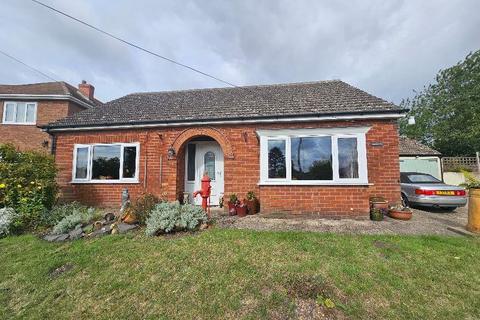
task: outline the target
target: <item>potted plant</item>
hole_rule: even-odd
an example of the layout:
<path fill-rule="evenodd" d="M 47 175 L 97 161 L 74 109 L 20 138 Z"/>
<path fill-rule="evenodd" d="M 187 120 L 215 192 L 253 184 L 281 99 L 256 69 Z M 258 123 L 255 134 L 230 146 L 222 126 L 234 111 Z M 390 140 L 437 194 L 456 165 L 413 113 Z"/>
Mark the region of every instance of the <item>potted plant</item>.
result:
<path fill-rule="evenodd" d="M 243 200 L 239 202 L 236 207 L 236 212 L 239 217 L 245 217 L 247 214 L 247 206 L 245 202 L 245 200 Z"/>
<path fill-rule="evenodd" d="M 385 215 L 387 214 L 389 209 L 388 202 L 386 199 L 380 196 L 375 196 L 370 198 L 370 208 L 373 209 L 378 209 Z"/>
<path fill-rule="evenodd" d="M 247 206 L 248 210 L 248 214 L 254 214 L 258 213 L 259 203 L 254 192 L 252 191 L 248 191 L 246 195 L 246 199 L 245 202 Z"/>
<path fill-rule="evenodd" d="M 480 231 L 480 180 L 475 177 L 471 172 L 463 171 L 465 178 L 466 182 L 462 186 L 468 189 L 468 220 L 466 228 L 467 230 L 472 232 L 479 233 Z"/>
<path fill-rule="evenodd" d="M 384 217 L 384 215 L 382 211 L 380 209 L 376 208 L 371 208 L 370 213 L 370 219 L 373 221 L 382 221 Z"/>
<path fill-rule="evenodd" d="M 238 199 L 237 194 L 233 193 L 229 195 L 229 201 L 227 202 L 228 208 L 228 212 L 230 216 L 235 215 L 237 214 L 236 209 L 238 203 Z"/>
<path fill-rule="evenodd" d="M 402 205 L 398 203 L 390 207 L 388 215 L 392 218 L 400 220 L 410 220 L 412 217 L 412 210 L 409 208 Z"/>

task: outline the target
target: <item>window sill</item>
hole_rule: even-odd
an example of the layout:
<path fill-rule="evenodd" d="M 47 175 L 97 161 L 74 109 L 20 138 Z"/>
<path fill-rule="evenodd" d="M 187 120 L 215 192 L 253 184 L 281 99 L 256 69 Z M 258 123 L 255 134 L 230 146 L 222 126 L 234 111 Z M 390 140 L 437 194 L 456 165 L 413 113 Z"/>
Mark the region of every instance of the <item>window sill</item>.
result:
<path fill-rule="evenodd" d="M 2 122 L 3 125 L 13 125 L 28 126 L 34 126 L 37 124 L 35 123 L 23 123 L 7 122 Z"/>
<path fill-rule="evenodd" d="M 72 184 L 136 184 L 141 183 L 137 180 L 91 180 L 85 181 L 73 180 L 69 182 Z"/>
<path fill-rule="evenodd" d="M 313 181 L 265 181 L 257 183 L 260 186 L 373 186 L 374 184 L 373 183 L 363 182 L 333 182 Z"/>

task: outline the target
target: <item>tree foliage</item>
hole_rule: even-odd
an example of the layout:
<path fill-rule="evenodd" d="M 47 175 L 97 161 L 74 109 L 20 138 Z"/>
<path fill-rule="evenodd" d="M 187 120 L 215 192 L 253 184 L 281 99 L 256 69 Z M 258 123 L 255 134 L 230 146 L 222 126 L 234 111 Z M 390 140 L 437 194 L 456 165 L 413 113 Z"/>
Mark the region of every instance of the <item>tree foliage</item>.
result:
<path fill-rule="evenodd" d="M 407 117 L 400 122 L 401 133 L 431 146 L 446 156 L 473 156 L 476 151 L 480 151 L 480 50 L 468 55 L 465 60 L 452 67 L 440 71 L 436 77 L 436 83 L 430 85 L 411 99 L 404 100 L 401 105 L 409 110 Z M 407 125 L 408 116 L 415 116 L 416 125 Z"/>

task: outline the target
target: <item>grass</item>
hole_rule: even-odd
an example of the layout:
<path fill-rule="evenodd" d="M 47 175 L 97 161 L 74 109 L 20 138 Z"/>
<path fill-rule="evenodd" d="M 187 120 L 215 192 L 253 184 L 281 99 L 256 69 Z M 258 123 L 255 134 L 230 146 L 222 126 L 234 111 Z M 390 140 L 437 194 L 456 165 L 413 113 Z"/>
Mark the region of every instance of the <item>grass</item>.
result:
<path fill-rule="evenodd" d="M 294 232 L 263 232 L 217 229 L 212 229 L 201 233 L 179 237 L 148 238 L 140 234 L 119 235 L 60 244 L 48 243 L 31 235 L 0 239 L 0 318 L 58 319 L 63 318 L 194 319 L 263 318 L 286 319 L 300 315 L 308 318 L 317 312 L 340 318 L 401 319 L 423 319 L 430 318 L 453 319 L 480 319 L 480 240 L 458 237 L 356 236 Z M 336 306 L 331 309 L 321 306 L 326 299 L 331 299 Z"/>

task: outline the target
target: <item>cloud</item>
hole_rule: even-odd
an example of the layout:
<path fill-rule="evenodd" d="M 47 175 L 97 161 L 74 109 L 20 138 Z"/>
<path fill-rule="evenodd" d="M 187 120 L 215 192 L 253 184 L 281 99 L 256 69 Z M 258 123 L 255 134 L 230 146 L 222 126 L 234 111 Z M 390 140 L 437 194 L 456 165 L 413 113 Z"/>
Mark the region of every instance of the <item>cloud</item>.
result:
<path fill-rule="evenodd" d="M 480 4 L 477 0 L 453 1 L 259 1 L 152 1 L 75 1 L 43 0 L 48 4 L 158 53 L 185 63 L 239 85 L 320 80 L 336 78 L 341 79 L 383 98 L 397 103 L 432 81 L 437 72 L 461 60 L 471 51 L 479 50 Z M 222 86 L 222 84 L 129 47 L 46 9 L 30 1 L 5 0 L 0 11 L 0 48 L 51 75 L 76 85 L 84 78 L 95 85 L 97 95 L 105 101 L 133 92 Z M 42 77 L 0 55 L 0 83 L 23 83 L 45 81 Z"/>

